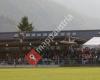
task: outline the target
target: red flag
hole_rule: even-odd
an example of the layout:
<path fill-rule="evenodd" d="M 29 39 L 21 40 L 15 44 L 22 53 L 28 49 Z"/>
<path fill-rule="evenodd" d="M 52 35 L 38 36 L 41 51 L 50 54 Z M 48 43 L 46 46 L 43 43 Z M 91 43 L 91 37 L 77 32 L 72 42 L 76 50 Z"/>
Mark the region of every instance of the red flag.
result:
<path fill-rule="evenodd" d="M 32 50 L 26 54 L 25 57 L 29 64 L 36 65 L 42 58 L 39 54 L 39 53 L 34 50 L 34 49 L 30 49 Z"/>

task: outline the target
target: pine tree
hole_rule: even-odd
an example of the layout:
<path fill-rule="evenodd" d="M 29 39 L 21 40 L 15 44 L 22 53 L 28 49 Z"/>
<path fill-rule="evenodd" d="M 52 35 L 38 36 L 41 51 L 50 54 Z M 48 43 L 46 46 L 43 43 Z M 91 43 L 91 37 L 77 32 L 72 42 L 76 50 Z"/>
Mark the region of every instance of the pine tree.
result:
<path fill-rule="evenodd" d="M 21 21 L 18 26 L 17 26 L 21 33 L 22 32 L 29 32 L 33 31 L 33 28 L 32 23 L 29 23 L 28 19 L 29 18 L 25 16 L 23 17 L 22 17 Z"/>

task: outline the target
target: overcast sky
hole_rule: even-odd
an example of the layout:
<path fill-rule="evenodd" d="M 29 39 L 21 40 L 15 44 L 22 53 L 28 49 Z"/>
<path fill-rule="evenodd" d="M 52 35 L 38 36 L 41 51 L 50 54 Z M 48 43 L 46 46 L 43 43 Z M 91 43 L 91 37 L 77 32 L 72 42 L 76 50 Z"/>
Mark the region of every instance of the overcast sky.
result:
<path fill-rule="evenodd" d="M 85 29 L 100 29 L 100 8 L 100 0 L 0 0 L 0 32 L 7 32 L 16 31 L 16 25 L 17 27 L 19 20 L 20 22 L 21 17 L 26 16 L 28 16 L 30 21 L 31 22 L 32 22 L 36 29 L 37 30 L 52 30 L 57 26 L 55 25 L 59 25 L 60 23 L 64 18 L 64 16 L 67 16 L 69 14 L 73 15 L 74 19 L 70 25 L 72 26 L 69 29 L 66 25 L 66 30 L 78 29 L 82 30 Z"/>
<path fill-rule="evenodd" d="M 100 18 L 100 0 L 52 0 L 54 1 L 65 6 L 70 8 L 74 10 L 75 11 L 79 12 L 79 13 L 87 15 L 93 17 Z"/>

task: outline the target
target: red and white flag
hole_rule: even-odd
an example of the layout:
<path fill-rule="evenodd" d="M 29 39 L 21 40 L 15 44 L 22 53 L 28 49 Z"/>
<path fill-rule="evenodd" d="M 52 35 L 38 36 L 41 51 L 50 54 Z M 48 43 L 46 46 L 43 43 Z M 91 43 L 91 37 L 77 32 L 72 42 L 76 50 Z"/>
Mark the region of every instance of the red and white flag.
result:
<path fill-rule="evenodd" d="M 25 59 L 27 60 L 29 64 L 34 65 L 35 65 L 43 58 L 39 55 L 38 51 L 37 53 L 34 49 L 30 49 L 32 50 L 30 51 L 25 55 Z"/>

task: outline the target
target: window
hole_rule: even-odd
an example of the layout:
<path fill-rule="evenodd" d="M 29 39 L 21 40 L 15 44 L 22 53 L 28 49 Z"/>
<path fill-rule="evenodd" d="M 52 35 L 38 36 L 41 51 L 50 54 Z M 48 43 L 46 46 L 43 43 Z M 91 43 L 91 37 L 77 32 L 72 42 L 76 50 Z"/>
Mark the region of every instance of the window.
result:
<path fill-rule="evenodd" d="M 33 37 L 37 35 L 35 34 L 34 32 L 32 35 Z"/>
<path fill-rule="evenodd" d="M 19 35 L 18 34 L 14 34 L 14 37 L 19 37 Z"/>
<path fill-rule="evenodd" d="M 48 34 L 47 33 L 43 33 L 43 36 L 47 36 Z"/>
<path fill-rule="evenodd" d="M 41 36 L 41 33 L 37 33 L 37 36 Z"/>
<path fill-rule="evenodd" d="M 27 32 L 26 37 L 30 37 L 30 34 L 28 33 Z"/>
<path fill-rule="evenodd" d="M 64 36 L 65 36 L 65 33 L 63 32 L 59 35 Z"/>
<path fill-rule="evenodd" d="M 73 32 L 72 35 L 75 36 L 76 34 L 76 32 Z"/>

